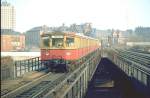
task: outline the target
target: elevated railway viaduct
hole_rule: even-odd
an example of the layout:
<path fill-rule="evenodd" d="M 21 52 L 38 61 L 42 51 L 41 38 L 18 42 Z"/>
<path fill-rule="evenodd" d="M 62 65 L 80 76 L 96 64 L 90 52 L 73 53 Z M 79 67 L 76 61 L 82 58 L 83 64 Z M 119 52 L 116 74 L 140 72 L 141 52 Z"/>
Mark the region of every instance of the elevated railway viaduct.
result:
<path fill-rule="evenodd" d="M 103 56 L 99 54 L 95 54 L 91 56 L 82 63 L 80 63 L 80 66 L 75 70 L 71 72 L 62 74 L 60 73 L 48 73 L 44 75 L 41 77 L 39 77 L 33 81 L 29 81 L 29 82 L 24 84 L 24 85 L 17 88 L 16 89 L 4 94 L 5 95 L 1 95 L 2 98 L 85 98 L 89 98 L 90 94 L 94 94 L 96 95 L 95 92 L 91 93 L 91 90 L 95 90 L 95 88 L 90 90 L 89 89 L 94 86 L 92 86 L 93 83 L 95 86 L 95 79 L 104 80 L 110 80 L 114 81 L 114 87 L 115 89 L 111 91 L 110 88 L 100 87 L 96 88 L 96 92 L 98 90 L 105 91 L 106 89 L 106 92 L 98 92 L 98 96 L 101 96 L 106 94 L 106 96 L 102 96 L 105 98 L 111 98 L 108 95 L 114 95 L 114 98 L 118 97 L 119 98 L 149 98 L 150 84 L 150 70 L 149 66 L 150 62 L 150 55 L 146 53 L 147 54 L 141 53 L 135 53 L 131 51 L 119 49 L 108 49 L 106 52 L 107 56 L 104 60 L 103 58 L 102 60 Z M 31 62 L 29 67 L 34 66 L 32 65 L 41 64 L 34 60 L 38 63 Z M 101 86 L 101 82 L 97 82 L 99 86 L 100 84 Z M 40 71 L 38 68 L 42 67 L 37 67 L 37 71 L 38 70 Z M 104 75 L 105 79 L 101 77 Z M 93 97 L 91 98 L 97 98 L 97 96 Z M 101 71 L 105 73 L 105 74 L 102 74 Z"/>

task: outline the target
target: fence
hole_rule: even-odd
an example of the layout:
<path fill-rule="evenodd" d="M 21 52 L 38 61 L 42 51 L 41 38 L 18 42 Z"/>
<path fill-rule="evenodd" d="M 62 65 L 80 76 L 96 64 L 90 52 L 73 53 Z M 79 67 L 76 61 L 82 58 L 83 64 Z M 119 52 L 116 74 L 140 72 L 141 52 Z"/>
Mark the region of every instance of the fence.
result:
<path fill-rule="evenodd" d="M 26 73 L 27 72 L 38 70 L 40 70 L 44 68 L 44 66 L 41 62 L 40 57 L 34 57 L 36 58 L 26 59 L 28 60 L 15 61 L 15 63 L 14 72 L 15 70 L 14 74 L 15 72 L 14 77 L 19 77 Z"/>
<path fill-rule="evenodd" d="M 13 78 L 13 73 L 14 75 L 12 68 L 8 67 L 4 68 L 1 68 L 1 80 L 10 79 L 8 78 Z"/>
<path fill-rule="evenodd" d="M 36 57 L 34 58 L 27 59 L 25 60 L 15 61 L 11 63 L 12 65 L 8 67 L 1 67 L 1 80 L 9 79 L 13 79 L 14 78 L 23 76 L 26 72 L 34 71 L 36 71 L 34 70 L 39 71 L 45 68 L 40 59 L 40 57 Z"/>
<path fill-rule="evenodd" d="M 1 59 L 1 80 L 7 79 L 13 77 L 13 72 L 14 64 L 13 59 L 9 56 L 2 56 Z"/>

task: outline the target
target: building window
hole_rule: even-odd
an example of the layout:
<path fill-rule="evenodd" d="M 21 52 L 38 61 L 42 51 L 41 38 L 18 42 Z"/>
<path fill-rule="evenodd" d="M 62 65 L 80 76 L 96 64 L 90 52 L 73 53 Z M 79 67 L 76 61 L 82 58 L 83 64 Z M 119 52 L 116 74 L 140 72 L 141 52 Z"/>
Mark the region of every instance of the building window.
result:
<path fill-rule="evenodd" d="M 20 41 L 20 37 L 18 36 L 12 36 L 12 42 L 19 42 Z"/>

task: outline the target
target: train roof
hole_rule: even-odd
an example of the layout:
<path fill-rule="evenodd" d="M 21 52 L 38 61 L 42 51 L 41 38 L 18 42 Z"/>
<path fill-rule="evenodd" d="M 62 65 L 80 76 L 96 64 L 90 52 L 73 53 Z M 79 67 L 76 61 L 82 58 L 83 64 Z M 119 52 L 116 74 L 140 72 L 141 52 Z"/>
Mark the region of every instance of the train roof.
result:
<path fill-rule="evenodd" d="M 98 40 L 98 39 L 87 36 L 86 36 L 82 33 L 76 33 L 76 36 L 80 36 L 84 38 L 93 39 L 94 40 Z"/>
<path fill-rule="evenodd" d="M 77 36 L 89 39 L 98 40 L 98 39 L 87 36 L 86 37 L 83 33 L 69 32 L 49 32 L 41 34 L 41 36 L 48 35 L 64 35 Z"/>

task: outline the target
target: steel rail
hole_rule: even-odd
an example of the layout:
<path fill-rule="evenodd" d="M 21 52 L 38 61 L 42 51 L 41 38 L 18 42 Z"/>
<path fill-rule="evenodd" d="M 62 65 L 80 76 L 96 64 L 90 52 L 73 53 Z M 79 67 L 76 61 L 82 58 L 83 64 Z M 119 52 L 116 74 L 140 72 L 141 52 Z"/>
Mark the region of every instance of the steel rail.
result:
<path fill-rule="evenodd" d="M 42 81 L 44 81 L 42 80 L 49 76 L 53 74 L 50 72 L 34 80 L 33 81 L 26 84 L 10 92 L 3 96 L 0 97 L 3 98 L 13 98 L 27 90 L 31 89 L 33 87 L 38 84 Z"/>
<path fill-rule="evenodd" d="M 65 74 L 61 74 L 53 73 L 53 77 L 57 78 L 53 80 L 49 79 L 45 81 L 45 80 L 40 82 L 40 83 L 34 86 L 26 91 L 15 97 L 16 98 L 43 98 L 41 97 L 49 91 L 49 90 L 54 89 L 52 88 L 64 79 L 66 75 Z"/>
<path fill-rule="evenodd" d="M 118 57 L 128 62 L 131 62 L 133 64 L 131 66 L 138 68 L 140 70 L 145 73 L 150 74 L 150 70 L 149 63 L 146 64 L 148 65 L 143 65 L 143 61 L 145 60 L 139 62 L 139 59 L 135 59 L 137 56 L 133 58 L 134 57 L 131 58 L 130 56 L 133 56 L 131 54 L 129 55 L 124 55 L 128 53 L 125 53 L 121 55 L 121 50 L 119 49 L 113 49 L 113 50 Z M 140 57 L 139 54 L 138 56 Z M 149 58 L 148 61 L 150 60 Z"/>

